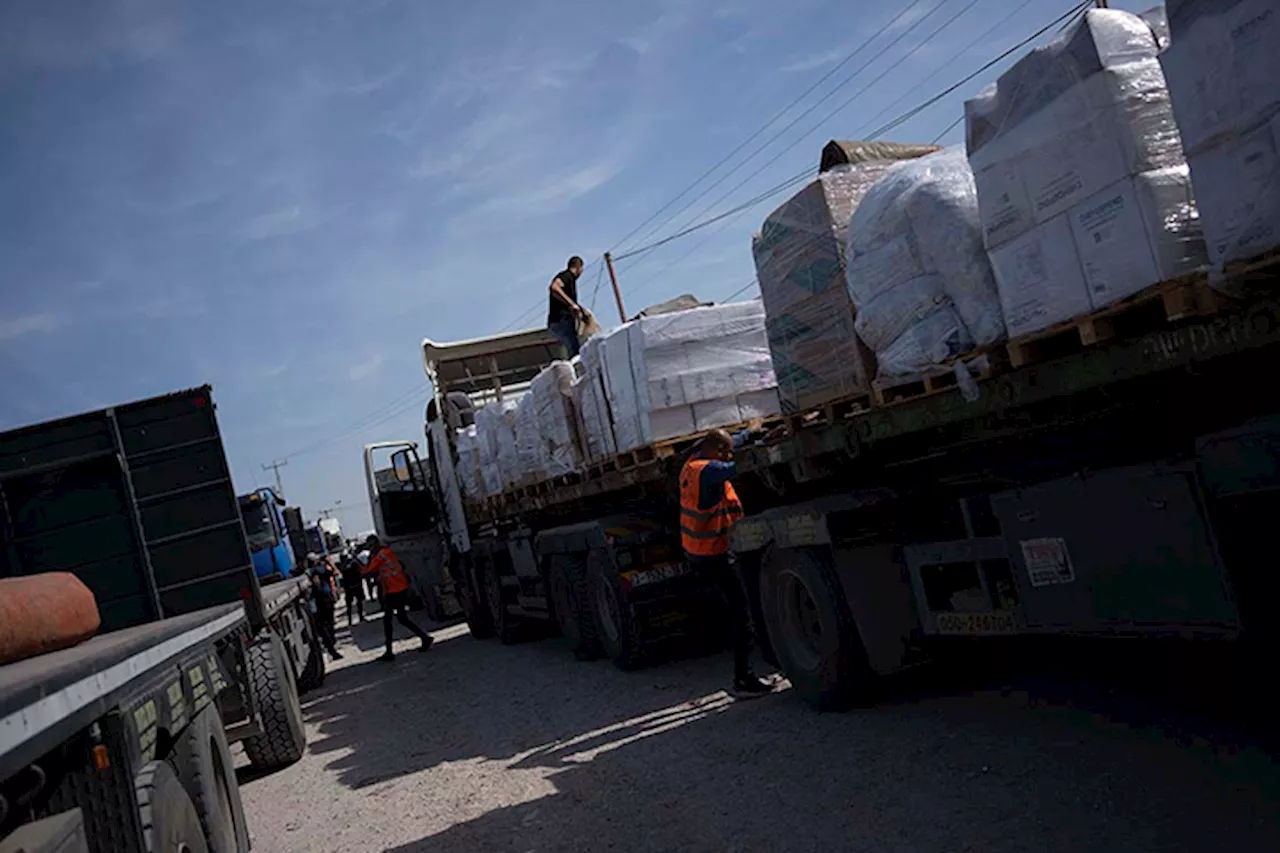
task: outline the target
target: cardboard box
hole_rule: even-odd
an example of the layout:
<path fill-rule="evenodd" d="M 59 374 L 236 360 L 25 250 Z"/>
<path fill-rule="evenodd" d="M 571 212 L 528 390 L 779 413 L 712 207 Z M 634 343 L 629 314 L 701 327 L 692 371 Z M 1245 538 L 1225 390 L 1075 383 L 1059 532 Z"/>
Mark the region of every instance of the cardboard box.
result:
<path fill-rule="evenodd" d="M 1172 45 L 1160 56 L 1186 151 L 1197 152 L 1264 123 L 1280 109 L 1280 0 L 1242 0 L 1186 21 L 1181 31 L 1175 28 Z"/>
<path fill-rule="evenodd" d="M 1067 217 L 1059 216 L 992 251 L 990 255 L 1010 339 L 1022 336 L 1090 311 L 1092 305 Z"/>
<path fill-rule="evenodd" d="M 1132 180 L 1126 178 L 1076 206 L 1067 214 L 1088 292 L 1092 309 L 1097 309 L 1144 289 L 1160 280 Z"/>
<path fill-rule="evenodd" d="M 1227 140 L 1190 156 L 1189 163 L 1211 265 L 1219 269 L 1229 263 L 1247 261 L 1280 245 L 1280 115 L 1269 123 L 1250 133 Z"/>

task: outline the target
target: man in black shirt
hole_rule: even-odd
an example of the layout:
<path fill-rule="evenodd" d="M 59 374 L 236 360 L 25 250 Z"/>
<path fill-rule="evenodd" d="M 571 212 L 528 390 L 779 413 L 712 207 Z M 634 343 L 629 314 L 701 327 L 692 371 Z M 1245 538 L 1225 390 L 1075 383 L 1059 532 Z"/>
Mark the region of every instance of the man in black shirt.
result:
<path fill-rule="evenodd" d="M 576 255 L 568 260 L 567 268 L 556 275 L 550 284 L 549 291 L 549 308 L 547 322 L 548 328 L 565 347 L 570 358 L 579 354 L 579 342 L 577 330 L 578 321 L 586 316 L 587 312 L 578 304 L 576 282 L 583 269 L 583 260 Z"/>

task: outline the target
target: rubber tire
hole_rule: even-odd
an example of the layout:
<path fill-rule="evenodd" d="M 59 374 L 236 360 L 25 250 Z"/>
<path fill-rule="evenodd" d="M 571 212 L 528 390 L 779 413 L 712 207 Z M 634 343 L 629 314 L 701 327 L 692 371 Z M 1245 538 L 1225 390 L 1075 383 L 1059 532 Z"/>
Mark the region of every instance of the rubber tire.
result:
<path fill-rule="evenodd" d="M 585 571 L 580 561 L 567 554 L 555 554 L 550 557 L 547 575 L 547 587 L 557 622 L 576 659 L 583 661 L 597 659 L 602 652 L 589 602 Z"/>
<path fill-rule="evenodd" d="M 310 644 L 307 658 L 297 679 L 297 689 L 300 694 L 316 689 L 323 685 L 326 675 L 326 667 L 323 647 L 313 618 L 309 616 L 309 625 L 308 634 L 310 638 Z"/>
<path fill-rule="evenodd" d="M 587 554 L 586 567 L 586 584 L 589 604 L 597 636 L 605 654 L 618 668 L 628 672 L 644 665 L 644 649 L 631 600 L 607 553 L 600 549 L 593 549 Z M 609 630 L 600 611 L 602 605 L 601 598 L 608 596 L 617 609 L 611 611 L 616 634 Z"/>
<path fill-rule="evenodd" d="M 243 745 L 250 762 L 259 769 L 271 770 L 290 765 L 301 759 L 305 749 L 305 732 L 297 690 L 283 645 L 279 637 L 271 632 L 256 639 L 247 649 L 246 658 L 251 690 L 261 715 L 262 733 L 245 739 Z"/>
<path fill-rule="evenodd" d="M 872 704 L 875 697 L 875 677 L 869 666 L 857 627 L 844 600 L 841 587 L 825 551 L 814 548 L 785 549 L 770 547 L 761 561 L 760 574 L 761 603 L 770 639 L 783 670 L 795 691 L 807 704 L 818 710 L 835 710 Z M 802 584 L 813 604 L 821 635 L 816 653 L 807 649 L 796 635 L 795 621 L 787 618 L 783 611 L 788 594 L 785 586 L 798 582 Z"/>
<path fill-rule="evenodd" d="M 144 837 L 149 840 L 145 848 L 154 853 L 210 853 L 196 808 L 171 765 L 164 761 L 151 761 L 144 765 L 135 777 L 135 791 L 139 808 L 139 821 Z"/>
<path fill-rule="evenodd" d="M 520 641 L 517 620 L 506 608 L 496 562 L 490 559 L 484 569 L 485 593 L 487 608 L 494 629 L 494 633 L 502 644 L 510 645 Z"/>
<path fill-rule="evenodd" d="M 461 578 L 455 577 L 455 586 L 466 623 L 473 638 L 479 640 L 489 639 L 494 636 L 495 632 L 483 592 L 471 578 L 473 561 L 469 567 L 465 562 L 460 568 Z"/>
<path fill-rule="evenodd" d="M 205 835 L 210 853 L 249 853 L 250 844 L 240 791 L 234 772 L 234 761 L 216 705 L 211 704 L 202 709 L 181 734 L 174 746 L 172 759 L 181 779 L 186 783 Z"/>

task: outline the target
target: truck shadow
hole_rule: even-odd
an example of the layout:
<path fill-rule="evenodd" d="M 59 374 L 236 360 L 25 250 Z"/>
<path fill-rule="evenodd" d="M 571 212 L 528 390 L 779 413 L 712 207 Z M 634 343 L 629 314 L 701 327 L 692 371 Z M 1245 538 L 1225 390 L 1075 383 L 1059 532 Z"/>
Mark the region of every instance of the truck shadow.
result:
<path fill-rule="evenodd" d="M 1002 688 L 979 689 L 945 680 L 939 690 L 902 679 L 878 707 L 844 714 L 814 714 L 786 692 L 751 703 L 736 703 L 722 691 L 730 666 L 725 654 L 620 674 L 607 662 L 579 663 L 559 640 L 504 647 L 456 628 L 437 632 L 437 646 L 428 654 L 406 651 L 391 666 L 361 660 L 334 670 L 323 688 L 305 697 L 312 751 L 346 787 L 378 796 L 383 783 L 449 764 L 418 800 L 439 830 L 395 849 L 396 853 L 486 850 L 626 850 L 939 849 L 952 846 L 989 850 L 1275 849 L 1280 836 L 1280 772 L 1269 756 L 1246 741 L 1222 739 L 1164 708 L 1108 690 L 1086 690 L 1051 673 L 1017 677 Z M 351 638 L 361 648 L 380 649 L 381 625 L 356 625 Z"/>

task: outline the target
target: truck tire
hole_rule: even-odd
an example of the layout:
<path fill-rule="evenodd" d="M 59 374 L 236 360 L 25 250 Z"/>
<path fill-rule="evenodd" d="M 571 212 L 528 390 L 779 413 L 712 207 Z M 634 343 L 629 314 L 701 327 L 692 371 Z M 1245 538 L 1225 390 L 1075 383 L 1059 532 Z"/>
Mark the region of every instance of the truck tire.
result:
<path fill-rule="evenodd" d="M 174 746 L 173 761 L 181 779 L 186 783 L 206 838 L 210 853 L 248 853 L 250 847 L 246 821 L 234 769 L 234 763 L 221 718 L 215 705 L 210 704 L 200 711 L 186 728 Z"/>
<path fill-rule="evenodd" d="M 254 641 L 249 647 L 246 658 L 251 691 L 261 715 L 262 733 L 245 739 L 243 743 L 246 754 L 255 767 L 265 770 L 277 769 L 296 762 L 302 757 L 305 747 L 305 731 L 296 687 L 281 640 L 275 634 L 268 634 Z"/>
<path fill-rule="evenodd" d="M 564 637 L 578 660 L 592 660 L 600 656 L 600 646 L 589 602 L 585 572 L 580 560 L 565 554 L 554 554 L 549 559 L 547 584 L 557 622 Z"/>
<path fill-rule="evenodd" d="M 844 600 L 838 579 L 822 552 L 813 548 L 784 548 L 770 547 L 762 559 L 760 585 L 761 604 L 772 645 L 792 686 L 806 703 L 819 710 L 831 710 L 869 704 L 874 700 L 874 679 L 855 623 Z"/>
<path fill-rule="evenodd" d="M 493 637 L 495 632 L 482 588 L 472 581 L 472 570 L 464 563 L 459 569 L 464 577 L 458 578 L 455 574 L 455 586 L 461 607 L 471 635 L 475 639 L 481 640 Z"/>
<path fill-rule="evenodd" d="M 618 668 L 628 672 L 643 665 L 643 650 L 638 623 L 629 592 L 622 582 L 607 552 L 596 548 L 588 552 L 586 563 L 586 581 L 588 598 L 597 636 L 604 652 Z"/>
<path fill-rule="evenodd" d="M 210 853 L 196 808 L 172 767 L 166 761 L 151 761 L 143 766 L 135 778 L 134 784 L 139 810 L 139 820 L 145 840 L 145 846 L 149 853 Z"/>
<path fill-rule="evenodd" d="M 297 680 L 297 690 L 301 694 L 317 688 L 323 685 L 326 675 L 326 667 L 322 645 L 313 619 L 309 624 L 308 635 L 310 639 L 307 656 Z"/>
<path fill-rule="evenodd" d="M 508 610 L 499 575 L 499 571 L 495 561 L 489 560 L 483 571 L 487 607 L 494 633 L 502 644 L 515 644 L 519 639 L 517 621 Z"/>

